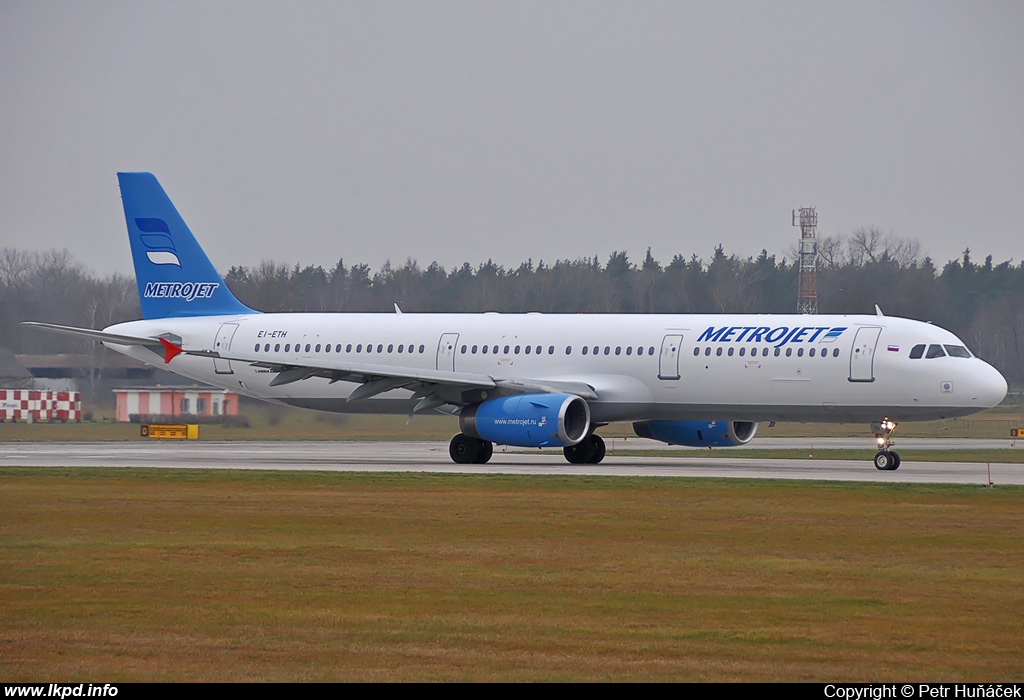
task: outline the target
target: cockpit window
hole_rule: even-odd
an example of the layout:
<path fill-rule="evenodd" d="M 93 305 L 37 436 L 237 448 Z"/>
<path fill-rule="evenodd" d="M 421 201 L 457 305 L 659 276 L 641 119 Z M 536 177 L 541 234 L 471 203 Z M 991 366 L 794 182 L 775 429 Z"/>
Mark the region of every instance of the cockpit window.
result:
<path fill-rule="evenodd" d="M 945 349 L 949 356 L 960 358 L 969 358 L 972 356 L 965 347 L 954 345 L 944 345 Z"/>
<path fill-rule="evenodd" d="M 924 351 L 926 347 L 923 343 L 918 345 L 914 346 L 910 352 L 910 359 L 919 359 L 923 357 Z"/>
<path fill-rule="evenodd" d="M 944 351 L 941 345 L 933 344 L 929 346 L 926 356 L 926 359 L 931 359 L 940 357 L 944 357 L 946 353 Z"/>

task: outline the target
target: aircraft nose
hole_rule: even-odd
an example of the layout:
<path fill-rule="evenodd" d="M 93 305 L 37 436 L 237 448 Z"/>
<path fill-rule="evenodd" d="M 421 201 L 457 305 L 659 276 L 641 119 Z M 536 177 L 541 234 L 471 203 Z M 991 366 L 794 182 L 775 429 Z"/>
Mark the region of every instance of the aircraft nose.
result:
<path fill-rule="evenodd" d="M 978 372 L 975 382 L 975 391 L 973 396 L 983 406 L 994 407 L 1001 403 L 1008 391 L 1008 384 L 1000 372 L 990 365 L 984 363 L 983 371 Z"/>

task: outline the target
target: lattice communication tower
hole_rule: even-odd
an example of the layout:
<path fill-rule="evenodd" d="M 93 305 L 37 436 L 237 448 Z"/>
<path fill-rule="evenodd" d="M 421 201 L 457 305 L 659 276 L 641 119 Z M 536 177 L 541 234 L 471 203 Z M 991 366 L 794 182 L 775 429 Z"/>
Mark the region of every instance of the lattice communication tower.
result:
<path fill-rule="evenodd" d="M 817 216 L 815 207 L 806 207 L 793 211 L 793 226 L 799 225 L 801 229 L 798 293 L 797 312 L 801 314 L 817 314 L 817 272 L 816 268 L 817 256 L 816 234 Z"/>

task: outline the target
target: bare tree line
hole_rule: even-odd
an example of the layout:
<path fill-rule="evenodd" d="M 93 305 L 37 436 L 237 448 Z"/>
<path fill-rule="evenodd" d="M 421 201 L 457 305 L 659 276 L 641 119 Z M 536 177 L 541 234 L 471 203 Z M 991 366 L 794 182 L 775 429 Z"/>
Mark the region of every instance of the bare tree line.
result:
<path fill-rule="evenodd" d="M 664 265 L 648 253 L 637 263 L 624 251 L 614 252 L 604 264 L 596 257 L 523 263 L 512 269 L 489 262 L 446 270 L 435 262 L 423 268 L 412 259 L 397 267 L 388 262 L 375 272 L 362 263 L 347 267 L 341 259 L 332 267 L 288 265 L 267 261 L 253 267 L 230 267 L 224 280 L 242 302 L 261 311 L 337 312 L 392 311 L 395 302 L 406 312 L 450 312 L 647 313 L 793 313 L 796 304 L 797 270 L 793 249 L 781 258 L 764 250 L 757 256 L 744 258 L 726 254 L 720 245 L 706 262 L 695 254 L 675 256 Z M 819 240 L 818 283 L 820 313 L 873 313 L 876 303 L 888 314 L 931 321 L 960 335 L 976 353 L 995 364 L 1017 386 L 1024 380 L 1024 264 L 994 263 L 990 255 L 979 265 L 969 251 L 938 269 L 930 257 L 920 258 L 920 244 L 871 227 Z M 135 280 L 116 274 L 100 279 L 77 264 L 66 250 L 37 253 L 5 248 L 0 251 L 0 344 L 18 353 L 93 352 L 99 370 L 103 354 L 89 343 L 18 327 L 21 320 L 38 320 L 97 328 L 140 317 Z"/>

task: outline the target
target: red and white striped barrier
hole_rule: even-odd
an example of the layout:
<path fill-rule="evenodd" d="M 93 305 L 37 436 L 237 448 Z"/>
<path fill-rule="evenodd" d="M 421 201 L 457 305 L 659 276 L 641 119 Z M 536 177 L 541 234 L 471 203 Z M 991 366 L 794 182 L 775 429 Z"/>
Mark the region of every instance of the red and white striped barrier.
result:
<path fill-rule="evenodd" d="M 0 389 L 0 421 L 26 422 L 81 421 L 81 398 L 79 392 Z"/>

